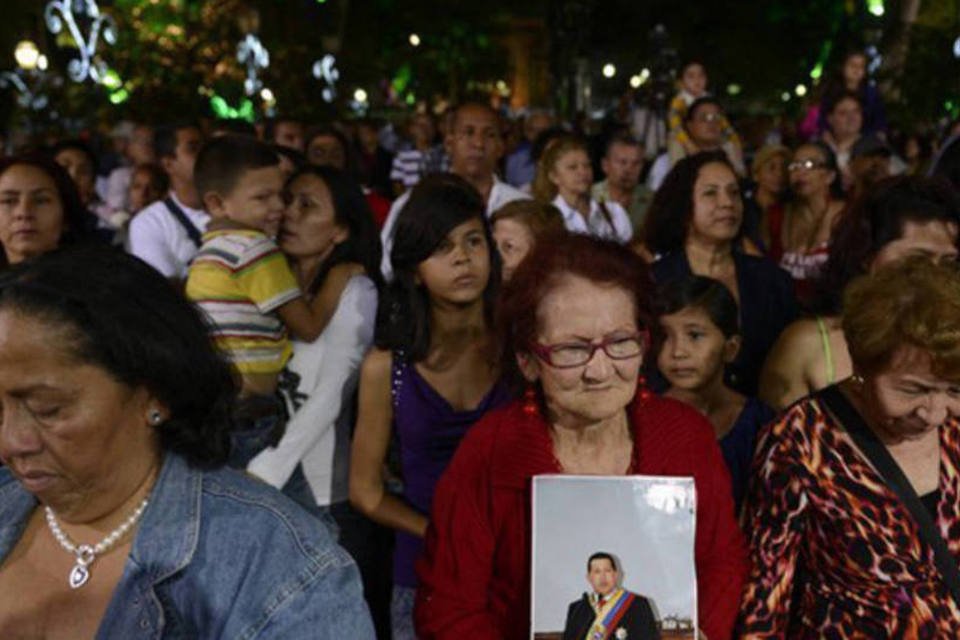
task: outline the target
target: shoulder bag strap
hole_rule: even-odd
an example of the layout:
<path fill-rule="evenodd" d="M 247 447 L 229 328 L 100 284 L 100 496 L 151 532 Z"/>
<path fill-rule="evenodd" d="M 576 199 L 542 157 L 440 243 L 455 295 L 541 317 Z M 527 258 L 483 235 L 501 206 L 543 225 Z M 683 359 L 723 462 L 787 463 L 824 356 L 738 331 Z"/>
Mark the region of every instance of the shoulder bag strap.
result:
<path fill-rule="evenodd" d="M 197 228 L 189 219 L 181 208 L 172 198 L 168 196 L 163 201 L 166 207 L 178 222 L 184 229 L 190 239 L 198 249 L 202 243 L 202 234 Z"/>
<path fill-rule="evenodd" d="M 818 393 L 818 397 L 842 424 L 864 456 L 866 456 L 911 514 L 918 525 L 920 538 L 933 550 L 935 565 L 957 604 L 960 605 L 960 569 L 929 512 L 923 505 L 915 491 L 886 447 L 866 424 L 837 386 L 833 385 L 824 389 Z"/>

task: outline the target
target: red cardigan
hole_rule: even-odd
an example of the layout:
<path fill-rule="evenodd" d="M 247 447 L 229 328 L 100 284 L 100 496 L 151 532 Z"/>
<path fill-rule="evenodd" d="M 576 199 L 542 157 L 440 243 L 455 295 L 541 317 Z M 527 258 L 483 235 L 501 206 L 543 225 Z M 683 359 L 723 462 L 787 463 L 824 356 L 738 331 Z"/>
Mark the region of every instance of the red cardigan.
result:
<path fill-rule="evenodd" d="M 436 488 L 424 552 L 417 566 L 420 583 L 414 612 L 418 636 L 424 639 L 480 640 L 506 638 L 530 638 L 530 583 L 531 477 L 538 474 L 562 472 L 553 454 L 547 425 L 540 415 L 526 415 L 519 400 L 482 418 L 467 434 Z M 643 475 L 694 476 L 698 502 L 695 559 L 698 583 L 699 625 L 710 640 L 730 639 L 748 566 L 743 539 L 735 521 L 730 479 L 711 426 L 698 412 L 675 400 L 655 397 L 630 410 L 634 432 L 633 468 Z"/>

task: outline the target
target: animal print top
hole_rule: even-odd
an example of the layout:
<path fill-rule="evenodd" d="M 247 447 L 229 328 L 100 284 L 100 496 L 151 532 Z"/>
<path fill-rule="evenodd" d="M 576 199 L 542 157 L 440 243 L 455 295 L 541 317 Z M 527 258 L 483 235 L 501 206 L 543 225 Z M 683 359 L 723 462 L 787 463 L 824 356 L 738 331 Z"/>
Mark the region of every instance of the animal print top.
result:
<path fill-rule="evenodd" d="M 744 515 L 752 562 L 742 602 L 738 637 L 753 639 L 960 638 L 960 611 L 935 567 L 932 550 L 921 541 L 912 515 L 853 444 L 847 433 L 814 397 L 796 404 L 762 430 L 753 467 L 753 480 Z M 954 557 L 960 559 L 960 423 L 951 418 L 940 429 L 940 496 L 936 521 Z"/>

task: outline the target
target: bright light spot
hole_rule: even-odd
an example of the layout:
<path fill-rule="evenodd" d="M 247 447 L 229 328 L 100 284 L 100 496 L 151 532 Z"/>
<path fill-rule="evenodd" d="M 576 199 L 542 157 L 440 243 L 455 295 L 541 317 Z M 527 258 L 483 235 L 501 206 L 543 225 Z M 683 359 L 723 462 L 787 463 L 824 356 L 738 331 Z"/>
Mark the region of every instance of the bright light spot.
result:
<path fill-rule="evenodd" d="M 877 17 L 882 17 L 885 12 L 884 4 L 883 0 L 868 0 L 868 11 L 873 15 Z"/>
<path fill-rule="evenodd" d="M 955 42 L 954 41 L 953 47 L 953 51 L 954 57 L 960 59 L 960 38 L 959 36 Z"/>
<path fill-rule="evenodd" d="M 789 101 L 791 97 L 790 93 L 785 91 L 781 95 L 781 99 L 784 103 Z"/>
<path fill-rule="evenodd" d="M 125 89 L 121 89 L 118 91 L 114 92 L 109 95 L 109 100 L 111 103 L 116 105 L 125 102 L 129 97 L 129 92 Z"/>
<path fill-rule="evenodd" d="M 274 102 L 275 98 L 274 94 L 270 88 L 264 87 L 260 92 L 260 96 L 263 101 L 268 102 Z"/>
<path fill-rule="evenodd" d="M 735 83 L 733 84 L 729 84 L 726 89 L 729 95 L 734 96 L 740 94 L 742 89 L 740 85 Z"/>
<path fill-rule="evenodd" d="M 640 73 L 640 75 L 642 82 L 646 82 L 646 80 L 650 78 L 651 73 L 649 69 L 647 68 L 643 68 Z"/>
<path fill-rule="evenodd" d="M 802 84 L 798 84 L 794 90 L 795 94 L 799 97 L 805 96 L 807 92 L 807 87 Z"/>
<path fill-rule="evenodd" d="M 39 49 L 35 43 L 29 40 L 24 40 L 17 43 L 14 54 L 17 64 L 22 68 L 26 70 L 32 70 L 37 68 L 40 55 Z"/>
<path fill-rule="evenodd" d="M 118 73 L 113 69 L 108 69 L 103 75 L 100 81 L 101 84 L 109 89 L 114 90 L 119 89 L 123 83 Z"/>
<path fill-rule="evenodd" d="M 364 103 L 368 100 L 368 95 L 366 91 L 360 88 L 359 88 L 354 91 L 353 97 L 355 101 L 360 103 Z"/>
<path fill-rule="evenodd" d="M 613 78 L 616 74 L 616 67 L 612 63 L 608 63 L 603 66 L 602 73 L 604 77 L 609 78 Z"/>
<path fill-rule="evenodd" d="M 409 37 L 409 41 L 410 45 L 414 47 L 418 47 L 421 43 L 421 39 L 419 35 L 415 33 L 411 33 Z"/>
<path fill-rule="evenodd" d="M 640 75 L 633 75 L 629 81 L 630 86 L 635 89 L 640 87 L 643 83 Z"/>
<path fill-rule="evenodd" d="M 48 59 L 45 55 L 41 54 L 38 58 L 37 63 L 37 68 L 43 71 L 47 70 L 49 64 Z"/>
<path fill-rule="evenodd" d="M 824 65 L 821 61 L 811 70 L 810 74 L 810 78 L 815 81 L 820 79 L 822 76 Z"/>

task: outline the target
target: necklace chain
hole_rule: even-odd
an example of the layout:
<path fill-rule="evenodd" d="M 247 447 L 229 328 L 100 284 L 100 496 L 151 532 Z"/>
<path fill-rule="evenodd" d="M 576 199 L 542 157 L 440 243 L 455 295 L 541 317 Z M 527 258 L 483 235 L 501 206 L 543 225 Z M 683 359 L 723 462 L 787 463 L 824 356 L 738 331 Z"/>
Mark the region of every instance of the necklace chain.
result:
<path fill-rule="evenodd" d="M 82 544 L 78 545 L 73 542 L 61 528 L 52 509 L 48 506 L 44 507 L 47 524 L 53 536 L 63 549 L 76 556 L 75 564 L 69 576 L 69 585 L 75 589 L 84 585 L 89 578 L 89 566 L 95 561 L 96 557 L 104 553 L 114 546 L 138 521 L 148 505 L 148 498 L 144 499 L 129 517 L 103 539 L 94 545 Z"/>

